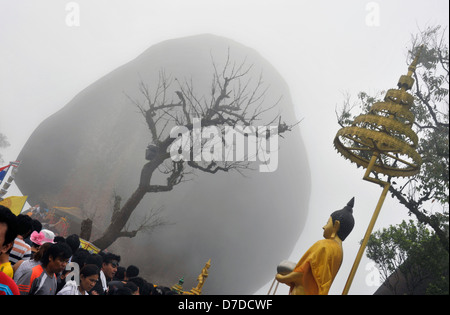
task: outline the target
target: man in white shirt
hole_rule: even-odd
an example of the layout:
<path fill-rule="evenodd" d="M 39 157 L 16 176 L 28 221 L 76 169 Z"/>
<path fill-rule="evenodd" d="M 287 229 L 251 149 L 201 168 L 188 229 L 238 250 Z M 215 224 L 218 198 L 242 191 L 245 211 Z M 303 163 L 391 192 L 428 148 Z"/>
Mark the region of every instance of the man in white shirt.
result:
<path fill-rule="evenodd" d="M 120 256 L 116 255 L 112 253 L 107 253 L 103 255 L 102 267 L 101 267 L 99 281 L 93 289 L 94 292 L 90 291 L 91 294 L 97 294 L 102 295 L 107 294 L 108 288 L 108 284 L 113 278 L 116 272 L 119 265 L 120 260 Z"/>

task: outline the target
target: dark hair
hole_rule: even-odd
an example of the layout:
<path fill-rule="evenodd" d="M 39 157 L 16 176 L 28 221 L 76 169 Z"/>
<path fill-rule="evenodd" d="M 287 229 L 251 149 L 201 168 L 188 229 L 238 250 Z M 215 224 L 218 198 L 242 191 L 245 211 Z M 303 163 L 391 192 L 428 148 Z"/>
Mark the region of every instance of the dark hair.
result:
<path fill-rule="evenodd" d="M 126 268 L 122 266 L 119 266 L 118 265 L 117 270 L 114 276 L 114 280 L 120 280 L 118 281 L 124 280 L 125 272 Z"/>
<path fill-rule="evenodd" d="M 130 279 L 129 278 L 128 282 L 131 282 L 135 284 L 139 287 L 140 294 L 142 294 L 145 289 L 145 285 L 147 282 L 146 280 L 141 277 L 134 277 Z"/>
<path fill-rule="evenodd" d="M 132 282 L 128 282 L 125 284 L 124 285 L 125 288 L 129 288 L 133 293 L 137 291 L 138 291 L 139 287 L 134 283 Z"/>
<path fill-rule="evenodd" d="M 52 244 L 53 243 L 45 243 L 40 246 L 39 245 L 39 250 L 33 255 L 33 259 L 36 261 L 41 261 L 42 258 L 45 253 Z"/>
<path fill-rule="evenodd" d="M 27 238 L 31 233 L 33 228 L 33 219 L 29 216 L 24 214 L 20 214 L 17 216 L 18 228 L 18 234 L 22 236 L 23 238 Z"/>
<path fill-rule="evenodd" d="M 55 236 L 53 241 L 56 243 L 66 243 L 66 241 L 64 237 L 59 235 Z"/>
<path fill-rule="evenodd" d="M 132 295 L 132 291 L 128 288 L 124 287 L 120 288 L 117 288 L 113 290 L 114 291 L 109 294 L 111 295 Z"/>
<path fill-rule="evenodd" d="M 129 265 L 126 270 L 126 274 L 127 278 L 131 278 L 136 277 L 139 275 L 139 268 L 133 265 Z"/>
<path fill-rule="evenodd" d="M 139 294 L 142 295 L 151 295 L 152 291 L 154 287 L 152 283 L 145 281 L 145 283 L 140 287 L 139 288 Z"/>
<path fill-rule="evenodd" d="M 14 241 L 18 234 L 18 226 L 17 218 L 12 212 L 10 209 L 4 206 L 0 205 L 0 223 L 5 223 L 7 226 L 7 231 L 6 229 L 4 244 L 0 244 L 0 246 L 9 244 L 13 242 L 15 242 Z"/>
<path fill-rule="evenodd" d="M 112 253 L 110 253 L 109 252 L 105 254 L 103 258 L 103 263 L 106 264 L 110 263 L 115 260 L 118 262 L 120 262 L 120 256 Z"/>
<path fill-rule="evenodd" d="M 88 250 L 81 248 L 79 248 L 73 253 L 71 261 L 74 262 L 76 262 L 79 266 L 81 269 L 86 263 L 87 257 L 91 255 L 90 254 Z"/>
<path fill-rule="evenodd" d="M 333 219 L 333 225 L 336 220 L 340 221 L 340 226 L 339 231 L 336 233 L 343 242 L 346 238 L 351 232 L 354 226 L 354 219 L 352 214 L 353 212 L 354 200 L 354 196 L 347 204 L 343 209 L 336 211 L 331 214 L 332 221 Z"/>
<path fill-rule="evenodd" d="M 60 258 L 64 259 L 68 259 L 72 256 L 72 252 L 69 246 L 65 243 L 54 243 L 56 244 L 52 244 L 44 254 L 41 260 L 42 265 L 45 267 L 47 266 L 49 262 L 49 258 L 51 257 L 54 259 Z"/>
<path fill-rule="evenodd" d="M 93 264 L 87 264 L 83 266 L 80 271 L 80 277 L 82 274 L 85 278 L 86 277 L 93 275 L 99 275 L 100 271 L 100 268 L 97 266 Z"/>
<path fill-rule="evenodd" d="M 170 288 L 168 287 L 162 286 L 158 286 L 156 287 L 155 287 L 152 295 L 171 295 L 170 293 L 172 292 Z"/>
<path fill-rule="evenodd" d="M 33 231 L 40 232 L 42 229 L 42 224 L 39 220 L 35 219 L 33 219 L 32 222 L 32 233 Z"/>
<path fill-rule="evenodd" d="M 85 263 L 86 264 L 94 264 L 100 268 L 102 267 L 102 263 L 103 259 L 101 255 L 97 254 L 91 254 L 86 258 Z"/>
<path fill-rule="evenodd" d="M 67 235 L 66 240 L 65 238 L 66 242 L 71 248 L 73 253 L 80 247 L 80 240 L 78 235 L 76 234 L 72 234 L 68 236 Z"/>

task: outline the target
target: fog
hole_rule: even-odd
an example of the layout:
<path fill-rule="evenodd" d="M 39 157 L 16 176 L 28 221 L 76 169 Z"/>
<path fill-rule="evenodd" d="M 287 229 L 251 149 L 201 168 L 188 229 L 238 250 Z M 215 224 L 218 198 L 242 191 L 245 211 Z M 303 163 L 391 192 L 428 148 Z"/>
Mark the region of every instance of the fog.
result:
<path fill-rule="evenodd" d="M 351 197 L 355 196 L 355 229 L 344 243 L 344 263 L 329 294 L 340 294 L 344 285 L 369 219 L 381 192 L 376 185 L 362 181 L 363 172 L 337 154 L 331 143 L 339 127 L 336 122 L 335 109 L 343 100 L 345 92 L 353 95 L 362 90 L 372 92 L 395 87 L 398 77 L 407 71 L 406 52 L 411 35 L 428 26 L 437 24 L 448 25 L 448 2 L 443 0 L 427 1 L 167 1 L 80 1 L 69 2 L 79 5 L 79 20 L 66 20 L 74 12 L 74 7 L 65 7 L 68 2 L 0 1 L 0 68 L 0 132 L 6 135 L 11 146 L 1 151 L 4 161 L 16 160 L 35 130 L 53 124 L 58 127 L 57 118 L 90 91 L 87 87 L 102 91 L 98 80 L 125 65 L 153 46 L 171 39 L 179 39 L 201 34 L 211 34 L 232 40 L 257 52 L 275 71 L 286 85 L 295 114 L 294 120 L 301 120 L 298 129 L 303 143 L 301 153 L 306 155 L 310 177 L 291 176 L 283 187 L 310 186 L 305 204 L 296 208 L 309 215 L 292 239 L 288 235 L 286 254 L 271 254 L 264 243 L 259 250 L 272 257 L 275 273 L 276 263 L 288 258 L 296 262 L 312 243 L 322 237 L 322 228 L 332 210 L 341 209 Z M 80 165 L 88 161 L 96 164 L 94 170 L 81 168 L 78 185 L 83 187 L 82 179 L 99 186 L 98 173 L 116 170 L 107 158 L 115 155 L 120 148 L 111 144 L 107 150 L 101 150 L 103 163 L 91 159 L 94 155 L 86 143 L 82 156 L 76 156 L 78 135 L 69 131 L 78 129 L 77 123 L 96 117 L 91 104 L 127 104 L 122 91 L 133 93 L 138 79 L 133 73 L 133 78 L 122 78 L 129 86 L 116 85 L 118 98 L 99 93 L 101 99 L 90 98 L 90 103 L 82 102 L 87 108 L 64 122 L 65 138 L 63 142 L 49 141 L 56 133 L 48 131 L 45 144 L 62 153 L 73 152 L 72 158 Z M 47 194 L 60 188 L 56 183 L 62 177 L 71 178 L 66 168 L 64 174 L 54 171 L 69 161 L 56 152 L 52 156 L 50 170 L 36 179 L 22 179 L 32 187 L 47 187 Z M 350 294 L 371 294 L 377 287 L 372 278 L 374 268 L 363 258 Z M 387 198 L 374 230 L 399 222 L 406 217 L 406 211 L 394 201 Z M 210 257 L 191 256 L 198 260 L 173 277 L 195 278 Z M 118 182 L 137 179 L 139 168 L 138 163 L 126 167 L 126 179 L 119 176 L 101 185 L 111 190 Z M 67 196 L 91 204 L 86 208 L 95 209 L 95 202 L 107 203 L 108 198 L 86 200 L 84 192 L 80 190 L 77 195 L 71 193 Z M 88 139 L 105 133 L 111 139 L 124 131 L 100 128 L 85 135 Z M 132 107 L 126 107 L 127 115 L 137 117 L 136 127 L 126 131 L 145 131 L 146 126 Z M 142 161 L 147 140 L 131 137 Z M 207 223 L 202 228 L 216 233 L 215 218 L 203 217 Z M 267 283 L 258 293 L 266 293 L 273 275 L 264 273 L 259 280 Z M 165 231 L 175 230 L 179 237 L 188 236 L 177 229 L 181 222 L 174 220 L 176 224 L 165 227 Z M 113 106 L 111 115 L 116 119 L 114 126 L 119 124 L 122 113 Z M 176 249 L 171 242 L 158 255 L 169 255 Z M 232 201 L 246 208 L 245 202 L 260 195 L 249 195 L 247 201 L 234 197 Z M 155 246 L 140 235 L 133 243 Z M 208 189 L 220 189 L 221 181 L 215 177 Z M 213 277 L 216 260 L 212 259 L 212 265 L 205 289 Z M 196 209 L 191 209 L 192 217 L 182 219 L 187 226 L 196 216 Z M 36 157 L 31 163 L 36 169 L 45 164 Z M 118 189 L 124 197 L 132 190 L 131 186 Z M 261 208 L 265 210 L 279 206 L 262 203 Z M 259 240 L 247 235 L 249 243 L 258 244 Z M 10 188 L 11 195 L 26 192 Z M 26 165 L 25 161 L 19 173 L 24 177 Z M 196 198 L 191 194 L 185 193 L 185 200 Z M 197 248 L 185 248 L 189 256 Z M 246 277 L 252 279 L 260 276 L 257 272 Z M 280 286 L 278 293 L 285 294 L 287 289 Z M 279 167 L 289 168 L 280 158 Z M 274 234 L 284 228 L 279 226 L 273 229 Z M 172 210 L 167 205 L 165 211 L 169 215 Z M 273 195 L 273 191 L 267 188 L 266 194 Z M 127 162 L 133 156 L 122 157 Z M 221 200 L 206 200 L 214 204 Z M 228 235 L 217 239 L 229 240 Z M 105 121 L 111 121 L 111 117 L 104 116 Z M 165 234 L 154 232 L 153 237 Z M 178 281 L 166 278 L 160 281 Z M 237 252 L 246 252 L 244 247 Z M 205 202 L 204 207 L 212 206 Z"/>
<path fill-rule="evenodd" d="M 212 75 L 214 71 L 211 58 L 218 69 L 224 67 L 230 57 L 230 67 L 247 60 L 252 68 L 241 85 L 229 86 L 236 91 L 246 85 L 251 95 L 258 85 L 259 74 L 264 72 L 264 81 L 268 88 L 263 105 L 269 109 L 282 95 L 283 101 L 271 111 L 262 114 L 260 123 L 269 122 L 280 113 L 291 124 L 295 123 L 294 110 L 286 84 L 275 70 L 254 51 L 230 40 L 212 35 L 200 35 L 166 41 L 151 47 L 135 59 L 106 75 L 82 91 L 62 109 L 41 123 L 28 140 L 18 157 L 23 164 L 15 180 L 20 190 L 29 196 L 28 203 L 81 208 L 96 223 L 99 230 L 105 230 L 110 219 L 113 194 L 121 196 L 124 203 L 138 185 L 146 147 L 152 140 L 144 119 L 134 102 L 146 104 L 138 85 L 143 81 L 153 95 L 157 94 L 161 69 L 174 80 L 193 82 L 196 97 L 209 103 Z M 167 193 L 148 194 L 138 207 L 128 226 L 130 230 L 137 227 L 149 210 L 163 207 L 162 217 L 170 224 L 159 228 L 149 236 L 142 235 L 131 241 L 119 242 L 107 250 L 123 253 L 123 263 L 138 263 L 151 282 L 171 286 L 184 276 L 187 286 L 210 258 L 214 272 L 208 281 L 209 286 L 204 293 L 221 294 L 250 294 L 268 281 L 279 256 L 287 256 L 304 226 L 310 190 L 310 172 L 305 150 L 297 125 L 274 152 L 281 162 L 270 172 L 261 172 L 256 161 L 252 162 L 254 171 L 247 170 L 243 176 L 238 173 L 202 175 L 200 171 L 186 175 L 186 180 Z M 161 173 L 152 178 L 152 185 L 164 185 L 168 175 Z M 168 104 L 173 97 L 176 86 L 166 91 Z M 167 122 L 162 118 L 157 127 L 159 133 Z M 165 118 L 173 120 L 176 114 L 172 113 Z M 271 256 L 267 256 L 266 249 L 270 250 Z M 173 121 L 166 130 L 172 129 Z M 168 130 L 161 140 L 168 136 Z M 94 235 L 92 241 L 101 235 Z"/>

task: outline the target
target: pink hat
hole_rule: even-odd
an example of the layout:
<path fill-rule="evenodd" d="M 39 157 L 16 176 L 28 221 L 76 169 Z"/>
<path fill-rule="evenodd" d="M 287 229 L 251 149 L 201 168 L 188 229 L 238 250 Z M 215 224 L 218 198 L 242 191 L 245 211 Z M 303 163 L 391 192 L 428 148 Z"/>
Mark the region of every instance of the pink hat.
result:
<path fill-rule="evenodd" d="M 35 231 L 33 231 L 30 237 L 30 240 L 34 243 L 38 245 L 42 245 L 45 243 L 54 243 L 53 240 L 55 236 L 53 232 L 49 230 L 45 229 L 42 229 L 39 233 Z"/>

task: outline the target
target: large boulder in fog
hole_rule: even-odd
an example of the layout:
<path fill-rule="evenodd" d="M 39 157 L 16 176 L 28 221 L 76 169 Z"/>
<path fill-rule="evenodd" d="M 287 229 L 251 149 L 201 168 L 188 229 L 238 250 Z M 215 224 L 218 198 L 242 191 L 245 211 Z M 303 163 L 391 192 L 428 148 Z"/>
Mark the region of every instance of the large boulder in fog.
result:
<path fill-rule="evenodd" d="M 213 71 L 212 57 L 219 67 L 223 66 L 229 50 L 232 59 L 238 63 L 245 59 L 254 66 L 250 75 L 255 82 L 261 72 L 266 85 L 270 87 L 266 95 L 268 106 L 282 96 L 278 107 L 271 112 L 272 116 L 280 112 L 286 121 L 295 122 L 294 106 L 291 101 L 289 89 L 283 79 L 271 65 L 254 50 L 228 39 L 211 35 L 202 35 L 165 41 L 151 47 L 135 59 L 106 75 L 82 91 L 59 111 L 41 123 L 28 140 L 18 159 L 23 162 L 15 180 L 23 194 L 28 195 L 30 204 L 45 202 L 50 206 L 82 207 L 86 217 L 91 217 L 100 229 L 105 228 L 111 215 L 112 197 L 115 192 L 125 200 L 138 187 L 140 171 L 145 162 L 145 150 L 151 139 L 144 118 L 128 98 L 143 99 L 138 87 L 142 79 L 151 89 L 155 87 L 160 69 L 178 80 L 192 80 L 198 95 L 207 95 L 210 91 Z M 141 234 L 131 240 L 119 240 L 110 249 L 122 255 L 122 265 L 134 264 L 140 267 L 142 275 L 155 284 L 172 285 L 184 276 L 186 290 L 196 286 L 197 276 L 207 261 L 211 259 L 209 276 L 203 289 L 204 294 L 251 294 L 273 278 L 278 263 L 289 256 L 302 230 L 307 214 L 310 190 L 309 168 L 300 132 L 298 126 L 279 141 L 278 168 L 273 172 L 248 171 L 245 178 L 238 173 L 223 173 L 214 175 L 197 172 L 192 180 L 181 184 L 170 192 L 147 195 L 139 205 L 130 221 L 131 228 L 141 220 L 150 209 L 164 208 L 163 218 L 172 224 L 156 229 L 151 235 Z"/>

